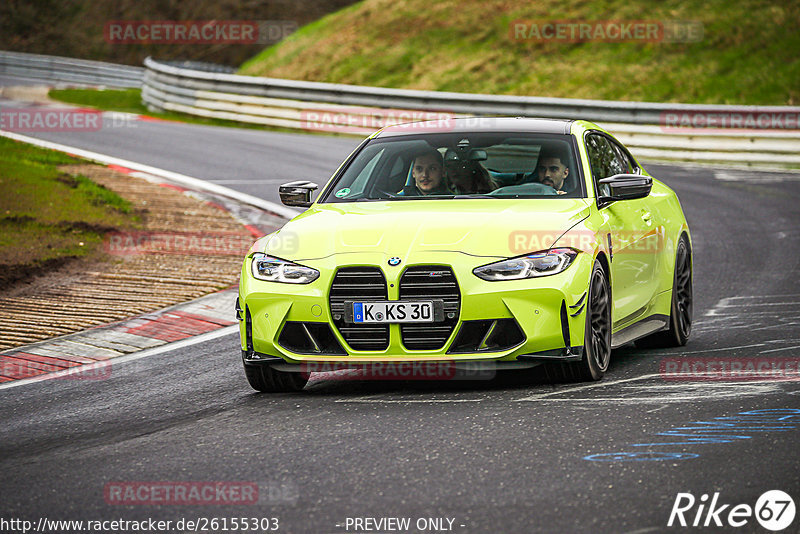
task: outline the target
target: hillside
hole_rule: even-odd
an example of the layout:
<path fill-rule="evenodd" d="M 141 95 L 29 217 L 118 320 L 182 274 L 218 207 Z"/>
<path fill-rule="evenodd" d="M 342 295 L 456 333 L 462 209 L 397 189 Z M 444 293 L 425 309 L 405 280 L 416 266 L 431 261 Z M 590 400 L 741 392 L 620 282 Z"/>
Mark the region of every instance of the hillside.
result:
<path fill-rule="evenodd" d="M 37 0 L 33 2 L 22 0 L 0 1 L 0 50 L 47 54 L 140 65 L 148 55 L 163 59 L 179 59 L 204 61 L 236 66 L 262 49 L 264 45 L 232 43 L 198 44 L 128 44 L 109 42 L 104 31 L 107 24 L 113 21 L 285 21 L 294 26 L 306 24 L 353 2 L 353 0 L 252 0 L 245 2 L 234 0 L 188 0 L 169 2 L 158 0 Z"/>
<path fill-rule="evenodd" d="M 403 88 L 482 93 L 621 100 L 729 104 L 799 105 L 800 99 L 800 3 L 747 0 L 673 0 L 657 3 L 644 0 L 612 0 L 602 3 L 579 0 L 545 0 L 523 3 L 500 0 L 364 0 L 305 26 L 285 40 L 262 51 L 241 67 L 244 74 L 293 79 Z M 695 42 L 624 42 L 515 39 L 510 24 L 521 20 L 528 21 L 528 28 L 549 21 L 685 21 L 702 26 L 703 37 Z"/>

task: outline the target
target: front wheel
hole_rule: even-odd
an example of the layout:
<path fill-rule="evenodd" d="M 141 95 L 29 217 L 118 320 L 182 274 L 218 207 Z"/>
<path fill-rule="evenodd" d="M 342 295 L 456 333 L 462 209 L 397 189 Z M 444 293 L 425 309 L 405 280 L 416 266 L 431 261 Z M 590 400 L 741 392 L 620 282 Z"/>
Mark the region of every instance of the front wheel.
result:
<path fill-rule="evenodd" d="M 302 390 L 305 386 L 308 380 L 308 376 L 302 373 L 296 372 L 287 372 L 275 370 L 267 364 L 256 364 L 243 362 L 246 377 L 251 387 L 257 391 L 262 392 L 294 392 Z"/>
<path fill-rule="evenodd" d="M 585 336 L 583 356 L 580 361 L 560 364 L 550 363 L 545 364 L 545 371 L 549 379 L 555 381 L 593 381 L 600 380 L 608 368 L 611 354 L 611 300 L 608 279 L 602 265 L 599 261 L 595 261 L 589 284 L 588 302 L 586 311 Z"/>

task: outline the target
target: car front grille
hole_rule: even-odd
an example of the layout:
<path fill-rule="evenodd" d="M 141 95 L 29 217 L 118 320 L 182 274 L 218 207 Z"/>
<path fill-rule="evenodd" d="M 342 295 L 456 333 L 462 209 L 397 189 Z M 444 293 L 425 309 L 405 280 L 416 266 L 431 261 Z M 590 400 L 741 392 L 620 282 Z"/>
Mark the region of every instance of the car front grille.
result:
<path fill-rule="evenodd" d="M 330 290 L 329 301 L 334 324 L 350 347 L 355 350 L 385 350 L 389 344 L 389 325 L 359 324 L 345 323 L 345 301 L 380 301 L 388 299 L 386 280 L 381 270 L 376 267 L 346 267 L 338 270 L 335 276 Z"/>
<path fill-rule="evenodd" d="M 410 350 L 437 350 L 443 347 L 458 322 L 460 307 L 460 292 L 458 284 L 452 270 L 445 266 L 411 266 L 405 271 L 400 280 L 399 293 L 400 300 L 442 300 L 444 304 L 444 322 L 417 324 L 401 324 L 401 332 L 403 345 Z"/>

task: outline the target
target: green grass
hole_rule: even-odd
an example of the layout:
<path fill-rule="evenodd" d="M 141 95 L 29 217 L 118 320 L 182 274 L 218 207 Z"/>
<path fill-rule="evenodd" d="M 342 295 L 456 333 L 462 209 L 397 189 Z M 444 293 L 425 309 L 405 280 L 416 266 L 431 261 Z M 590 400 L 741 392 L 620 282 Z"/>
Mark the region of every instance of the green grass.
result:
<path fill-rule="evenodd" d="M 75 89 L 56 89 L 49 91 L 48 97 L 67 103 L 113 111 L 126 112 L 136 114 L 147 113 L 147 109 L 141 102 L 141 90 L 137 89 L 109 90 Z"/>
<path fill-rule="evenodd" d="M 69 156 L 0 137 L 0 210 L 0 285 L 6 286 L 8 273 L 18 273 L 23 266 L 33 271 L 44 263 L 87 255 L 94 251 L 107 231 L 135 226 L 138 218 L 132 211 L 131 204 L 113 192 L 80 175 L 74 177 L 59 170 L 58 165 L 82 163 Z"/>
<path fill-rule="evenodd" d="M 800 3 L 766 3 L 759 0 L 668 0 L 656 3 L 643 0 L 611 0 L 601 3 L 578 0 L 544 0 L 533 3 L 517 3 L 504 0 L 440 0 L 365 0 L 308 25 L 244 63 L 241 74 L 375 86 L 463 92 L 640 101 L 730 104 L 797 105 L 800 101 Z M 512 39 L 511 23 L 519 21 L 699 21 L 703 26 L 703 39 L 695 43 L 631 42 L 537 42 Z"/>

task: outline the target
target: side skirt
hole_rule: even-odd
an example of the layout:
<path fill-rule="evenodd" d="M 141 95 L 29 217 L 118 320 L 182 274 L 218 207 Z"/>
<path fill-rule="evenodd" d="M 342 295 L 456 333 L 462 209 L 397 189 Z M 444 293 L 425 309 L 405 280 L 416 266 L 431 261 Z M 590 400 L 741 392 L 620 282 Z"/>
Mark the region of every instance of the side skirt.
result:
<path fill-rule="evenodd" d="M 651 334 L 668 328 L 670 318 L 669 315 L 657 314 L 647 317 L 617 332 L 612 334 L 611 344 L 611 348 L 614 349 L 633 341 Z"/>

